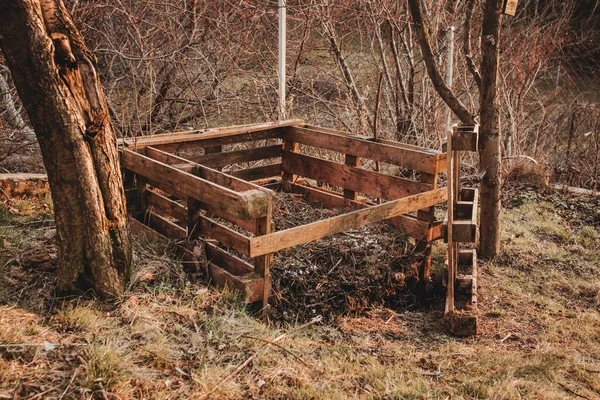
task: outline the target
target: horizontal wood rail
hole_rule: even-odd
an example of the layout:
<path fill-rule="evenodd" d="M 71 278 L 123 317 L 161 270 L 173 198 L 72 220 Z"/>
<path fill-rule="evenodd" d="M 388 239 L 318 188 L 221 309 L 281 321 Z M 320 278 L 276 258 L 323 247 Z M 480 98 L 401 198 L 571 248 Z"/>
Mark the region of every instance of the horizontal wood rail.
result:
<path fill-rule="evenodd" d="M 177 202 L 172 200 L 167 197 L 152 190 L 147 190 L 148 201 L 148 205 L 157 210 L 162 214 L 168 215 L 182 222 L 186 221 L 187 217 L 187 207 Z"/>
<path fill-rule="evenodd" d="M 358 209 L 362 209 L 374 206 L 374 204 L 365 202 L 349 200 L 345 198 L 339 193 L 333 192 L 322 188 L 300 184 L 291 184 L 291 192 L 303 195 L 305 201 L 319 203 L 328 208 L 336 208 L 353 207 Z M 424 238 L 430 228 L 434 230 L 432 241 L 443 237 L 442 222 L 437 223 L 430 227 L 429 223 L 408 215 L 401 215 L 388 220 L 392 225 L 403 230 L 407 234 L 416 239 Z"/>
<path fill-rule="evenodd" d="M 217 168 L 240 163 L 262 160 L 266 159 L 277 158 L 281 156 L 282 146 L 279 144 L 240 150 L 186 157 L 190 161 L 194 162 L 213 168 Z"/>
<path fill-rule="evenodd" d="M 229 172 L 236 177 L 242 179 L 246 181 L 255 181 L 268 178 L 275 177 L 280 177 L 282 173 L 282 164 L 280 163 L 251 168 L 238 170 Z"/>
<path fill-rule="evenodd" d="M 422 172 L 431 173 L 439 173 L 443 163 L 439 160 L 445 160 L 445 155 L 441 153 L 435 154 L 429 151 L 419 150 L 382 143 L 361 137 L 344 135 L 294 126 L 283 128 L 283 140 L 294 142 L 360 157 L 396 165 Z"/>
<path fill-rule="evenodd" d="M 138 149 L 148 146 L 154 146 L 169 151 L 176 151 L 209 147 L 221 145 L 239 143 L 280 137 L 280 132 L 278 128 L 300 124 L 301 120 L 288 120 L 283 122 L 257 124 L 224 128 L 218 128 L 153 135 L 148 137 L 140 137 L 120 139 L 119 143 L 129 148 Z"/>
<path fill-rule="evenodd" d="M 168 215 L 182 222 L 187 220 L 188 216 L 188 212 L 186 206 L 159 193 L 153 190 L 147 191 L 148 197 L 148 204 L 155 208 L 163 214 Z M 202 204 L 203 208 L 210 214 L 224 219 L 251 233 L 256 233 L 256 219 L 242 219 L 222 211 L 208 204 Z M 165 189 L 160 182 L 154 182 L 149 179 L 149 183 L 153 186 L 161 190 Z"/>
<path fill-rule="evenodd" d="M 250 258 L 271 253 L 287 248 L 317 240 L 334 234 L 361 227 L 370 224 L 395 217 L 427 207 L 442 203 L 447 200 L 447 188 L 442 188 L 387 202 L 383 204 L 356 211 L 315 222 L 262 236 L 255 237 L 250 239 Z"/>
<path fill-rule="evenodd" d="M 199 215 L 198 226 L 199 229 L 202 234 L 212 238 L 246 256 L 249 256 L 249 252 L 250 238 L 224 225 L 223 225 L 212 219 L 203 215 Z"/>
<path fill-rule="evenodd" d="M 361 168 L 333 162 L 314 157 L 287 151 L 282 153 L 282 162 L 284 172 L 292 173 L 336 186 L 385 199 L 395 199 L 423 192 L 432 189 L 432 185 L 394 176 L 379 173 Z"/>
<path fill-rule="evenodd" d="M 240 192 L 252 190 L 262 191 L 269 195 L 272 192 L 259 186 L 233 176 L 197 163 L 191 162 L 185 158 L 149 146 L 145 148 L 145 152 L 146 156 L 168 165 L 177 166 L 194 175 L 229 189 Z"/>
<path fill-rule="evenodd" d="M 231 214 L 243 219 L 250 219 L 267 215 L 267 200 L 270 195 L 267 189 L 256 189 L 237 192 L 221 185 L 178 169 L 172 166 L 127 149 L 121 149 L 123 169 L 124 168 L 148 179 L 151 184 L 156 183 L 166 191 L 184 199 L 189 197 L 204 203 L 208 203 L 220 211 Z"/>

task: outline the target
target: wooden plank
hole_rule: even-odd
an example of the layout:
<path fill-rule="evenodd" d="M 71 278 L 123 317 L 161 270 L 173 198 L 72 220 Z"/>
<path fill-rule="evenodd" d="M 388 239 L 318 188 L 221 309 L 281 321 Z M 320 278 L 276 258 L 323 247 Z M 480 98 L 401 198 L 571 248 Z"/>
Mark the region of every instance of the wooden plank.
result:
<path fill-rule="evenodd" d="M 422 253 L 424 257 L 419 268 L 419 281 L 421 293 L 426 296 L 429 289 L 429 287 L 431 264 L 432 240 L 433 242 L 432 231 L 428 230 L 435 220 L 435 207 L 427 207 L 429 208 L 419 210 L 417 214 L 417 219 L 428 224 L 428 229 L 425 234 L 418 241 L 416 245 L 416 250 Z M 421 173 L 420 177 L 420 181 L 432 185 L 432 187 L 437 188 L 438 173 L 431 174 L 425 173 Z"/>
<path fill-rule="evenodd" d="M 296 227 L 262 236 L 251 238 L 250 243 L 250 257 L 272 253 L 287 248 L 292 247 L 338 233 L 364 226 L 368 224 L 388 219 L 426 207 L 444 202 L 447 198 L 447 188 L 438 189 L 388 202 L 375 206 L 341 215 L 302 226 Z"/>
<path fill-rule="evenodd" d="M 129 216 L 129 222 L 131 230 L 137 234 L 146 238 L 153 240 L 161 245 L 172 248 L 180 259 L 185 271 L 191 274 L 195 274 L 198 272 L 200 264 L 194 253 L 190 250 L 180 245 L 174 244 L 172 240 L 163 235 L 157 231 L 149 227 L 131 216 Z"/>
<path fill-rule="evenodd" d="M 250 238 L 225 226 L 210 218 L 203 215 L 198 215 L 198 220 L 200 232 L 204 235 L 217 241 L 229 247 L 246 256 L 249 256 L 249 252 Z"/>
<path fill-rule="evenodd" d="M 237 141 L 240 137 L 253 136 L 250 140 L 260 140 L 273 137 L 278 137 L 280 128 L 300 124 L 301 120 L 290 120 L 257 124 L 243 125 L 228 127 L 189 131 L 178 132 L 154 135 L 149 137 L 141 137 L 120 139 L 119 144 L 123 143 L 126 147 L 138 149 L 142 149 L 146 146 L 157 146 L 164 150 L 171 150 L 170 146 L 177 146 L 181 143 L 196 142 L 201 143 L 200 148 L 241 142 L 246 140 Z M 269 137 L 262 137 L 264 131 L 269 131 Z M 223 139 L 220 143 L 219 139 Z"/>
<path fill-rule="evenodd" d="M 238 276 L 234 275 L 222 268 L 211 262 L 208 266 L 211 282 L 214 285 L 222 288 L 226 286 L 234 290 L 240 294 L 241 301 L 247 304 L 256 302 L 261 300 L 263 296 L 263 279 L 254 273 Z"/>
<path fill-rule="evenodd" d="M 257 190 L 269 193 L 266 189 L 231 175 L 188 160 L 185 158 L 148 146 L 145 150 L 147 156 L 162 163 L 174 166 L 183 166 L 185 163 L 185 170 L 190 173 L 201 178 L 234 191 L 241 192 L 252 190 Z"/>
<path fill-rule="evenodd" d="M 278 163 L 269 165 L 246 169 L 243 169 L 229 172 L 235 177 L 249 182 L 268 178 L 281 176 L 282 170 L 282 164 Z"/>
<path fill-rule="evenodd" d="M 208 204 L 203 203 L 202 206 L 208 213 L 224 219 L 252 233 L 256 233 L 256 224 L 255 219 L 242 219 L 232 215 Z M 148 180 L 149 184 L 158 189 L 169 192 L 169 188 L 159 182 Z M 177 211 L 179 217 L 182 217 L 181 222 L 187 219 L 187 207 L 184 207 L 185 215 L 184 215 L 179 211 Z M 172 194 L 180 198 L 185 198 L 185 194 L 179 193 L 175 191 Z M 174 202 L 173 200 L 167 199 L 172 202 Z M 165 212 L 165 214 L 169 214 L 169 212 Z M 177 218 L 174 214 L 173 216 Z"/>
<path fill-rule="evenodd" d="M 206 147 L 204 149 L 204 154 L 208 156 L 212 155 L 218 158 L 222 152 L 223 146 L 221 145 L 216 145 L 218 146 Z M 217 170 L 221 170 L 220 166 L 215 168 Z"/>
<path fill-rule="evenodd" d="M 294 193 L 302 194 L 305 201 L 317 203 L 328 208 L 339 208 L 354 207 L 358 209 L 367 208 L 374 205 L 359 201 L 354 201 L 346 199 L 338 193 L 332 192 L 325 189 L 307 185 L 295 184 L 291 186 L 291 192 Z M 414 217 L 406 215 L 402 215 L 390 219 L 387 221 L 410 236 L 416 239 L 422 239 L 427 233 L 429 228 L 429 224 L 419 220 Z M 433 233 L 434 240 L 444 237 L 441 229 L 441 224 Z"/>
<path fill-rule="evenodd" d="M 277 158 L 281 156 L 282 146 L 280 145 L 275 145 L 225 152 L 187 157 L 186 158 L 193 162 L 201 164 L 213 168 L 223 167 L 229 165 L 266 159 Z"/>
<path fill-rule="evenodd" d="M 478 152 L 478 145 L 479 137 L 478 126 L 468 127 L 461 126 L 455 128 L 452 134 L 453 134 L 452 143 L 453 147 L 453 151 L 463 151 Z"/>
<path fill-rule="evenodd" d="M 205 248 L 207 261 L 212 262 L 234 275 L 243 275 L 254 272 L 254 268 L 252 265 L 209 242 L 205 242 Z"/>
<path fill-rule="evenodd" d="M 136 148 L 151 146 L 165 151 L 176 152 L 191 150 L 196 150 L 201 148 L 234 144 L 280 138 L 282 133 L 278 127 L 264 130 L 254 130 L 247 132 L 226 134 L 220 133 L 183 136 L 179 138 L 176 142 L 170 142 L 164 143 L 151 141 L 138 143 Z"/>
<path fill-rule="evenodd" d="M 383 174 L 359 168 L 344 165 L 310 156 L 284 151 L 282 156 L 283 170 L 287 172 L 293 173 L 322 182 L 367 194 L 384 199 L 396 199 L 431 189 L 432 185 L 417 182 L 412 180 Z"/>
<path fill-rule="evenodd" d="M 157 231 L 163 235 L 169 238 L 174 239 L 184 239 L 187 234 L 186 229 L 182 227 L 160 215 L 149 210 L 146 214 L 146 222 L 149 227 Z"/>
<path fill-rule="evenodd" d="M 345 165 L 347 165 L 353 167 L 359 167 L 360 165 L 360 158 L 352 155 L 346 154 L 345 157 Z M 344 197 L 344 198 L 356 201 L 358 197 L 358 192 L 344 187 L 343 191 Z"/>
<path fill-rule="evenodd" d="M 432 154 L 441 154 L 441 152 L 437 150 L 415 145 L 389 140 L 379 138 L 375 138 L 371 136 L 359 135 L 344 131 L 308 124 L 303 124 L 301 125 L 291 125 L 302 127 L 316 131 L 329 133 L 356 138 L 362 139 L 377 143 L 388 144 L 400 148 L 425 152 Z"/>
<path fill-rule="evenodd" d="M 295 141 L 303 144 L 326 149 L 378 161 L 405 167 L 422 172 L 433 173 L 436 171 L 436 164 L 439 154 L 433 154 L 427 151 L 423 151 L 399 147 L 353 136 L 351 137 L 337 134 L 297 127 L 289 127 L 284 130 L 283 136 L 284 140 Z"/>
<path fill-rule="evenodd" d="M 181 198 L 191 197 L 204 203 L 208 203 L 222 211 L 244 219 L 252 219 L 266 214 L 266 200 L 269 196 L 265 189 L 261 188 L 240 193 L 201 178 L 127 149 L 122 149 L 123 167 L 132 171 L 139 175 L 147 177 L 165 187 L 166 191 L 176 195 Z"/>
<path fill-rule="evenodd" d="M 461 200 L 455 203 L 453 210 L 453 222 L 452 229 L 450 229 L 448 212 L 444 220 L 445 231 L 444 236 L 445 241 L 448 241 L 450 231 L 452 232 L 452 241 L 459 243 L 473 243 L 477 241 L 478 227 L 477 223 L 478 205 L 478 189 L 461 189 Z M 464 196 L 468 198 L 472 198 L 472 201 L 464 200 Z"/>
<path fill-rule="evenodd" d="M 256 219 L 241 219 L 226 213 L 208 204 L 205 203 L 201 205 L 208 213 L 224 219 L 251 233 L 256 233 Z"/>
<path fill-rule="evenodd" d="M 421 221 L 414 217 L 406 215 L 403 215 L 389 220 L 392 225 L 402 230 L 410 236 L 418 240 L 426 238 L 428 234 L 429 229 L 429 225 L 427 222 Z"/>
<path fill-rule="evenodd" d="M 268 317 L 268 302 L 271 292 L 271 280 L 270 271 L 273 261 L 273 253 L 257 256 L 254 261 L 254 266 L 255 273 L 263 278 L 262 304 L 263 310 L 263 317 Z M 272 221 L 273 202 L 271 198 L 268 207 L 269 212 L 265 217 L 256 219 L 256 227 L 257 235 L 266 235 L 271 233 L 275 230 Z"/>
<path fill-rule="evenodd" d="M 152 207 L 158 210 L 162 214 L 166 214 L 175 218 L 182 222 L 187 220 L 187 207 L 179 203 L 168 198 L 167 197 L 152 190 L 148 190 L 147 194 L 148 196 L 148 204 Z"/>
<path fill-rule="evenodd" d="M 297 175 L 283 171 L 282 178 L 281 180 L 282 186 L 281 186 L 284 191 L 289 192 L 291 188 L 290 185 L 294 183 L 297 179 Z M 299 152 L 299 144 L 288 140 L 283 142 L 283 150 L 294 152 Z M 284 128 L 284 130 L 286 129 L 288 128 Z"/>
<path fill-rule="evenodd" d="M 338 130 L 316 126 L 308 124 L 305 124 L 300 126 L 317 131 L 324 131 L 329 133 L 367 140 L 373 142 L 389 145 L 403 149 L 412 150 L 428 153 L 435 156 L 436 169 L 438 173 L 442 173 L 446 171 L 446 154 L 438 150 L 423 147 L 395 141 L 377 138 L 377 139 L 369 136 L 359 135 L 354 135 L 350 133 Z"/>
<path fill-rule="evenodd" d="M 302 194 L 305 201 L 311 203 L 316 203 L 321 205 L 324 207 L 333 209 L 351 207 L 364 208 L 369 206 L 363 203 L 349 199 L 344 198 L 341 194 L 305 184 L 291 184 L 290 189 L 291 193 Z"/>

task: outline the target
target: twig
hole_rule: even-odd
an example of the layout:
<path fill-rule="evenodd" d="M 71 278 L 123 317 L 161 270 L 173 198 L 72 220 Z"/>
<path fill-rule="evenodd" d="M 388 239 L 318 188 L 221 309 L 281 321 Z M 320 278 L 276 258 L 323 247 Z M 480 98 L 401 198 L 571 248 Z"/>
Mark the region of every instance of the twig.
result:
<path fill-rule="evenodd" d="M 568 387 L 564 384 L 560 382 L 557 382 L 559 386 L 560 386 L 568 392 L 576 396 L 584 399 L 591 400 L 589 397 L 583 395 L 576 392 Z"/>
<path fill-rule="evenodd" d="M 508 339 L 512 336 L 512 332 L 509 332 L 505 337 L 500 340 L 500 343 L 502 343 Z"/>
<path fill-rule="evenodd" d="M 36 394 L 28 398 L 28 400 L 31 400 L 39 398 L 48 393 L 58 388 L 60 386 L 55 386 Z"/>
<path fill-rule="evenodd" d="M 70 386 L 74 381 L 79 372 L 79 366 L 78 366 L 75 371 L 73 375 L 67 385 L 65 389 L 61 394 L 59 398 L 59 400 L 63 399 L 67 392 Z"/>
<path fill-rule="evenodd" d="M 379 113 L 380 95 L 382 86 L 383 74 L 384 73 L 380 73 L 378 83 L 378 88 L 376 98 L 374 118 L 373 127 L 373 137 L 375 142 L 379 141 L 378 140 L 378 119 Z M 378 160 L 375 163 L 377 173 L 380 172 L 380 164 Z"/>
<path fill-rule="evenodd" d="M 288 349 L 275 342 L 260 338 L 246 335 L 244 335 L 241 337 L 259 341 L 273 345 L 278 348 L 289 354 L 295 358 L 304 365 L 308 367 L 312 366 L 309 364 L 300 357 Z"/>
<path fill-rule="evenodd" d="M 258 352 L 252 355 L 243 363 L 239 366 L 230 374 L 222 380 L 216 385 L 207 393 L 201 399 L 208 399 L 210 395 L 223 385 L 232 379 L 236 376 L 247 366 L 251 363 L 258 354 Z M 321 321 L 323 317 L 319 316 L 306 323 L 295 328 L 292 332 L 296 332 Z M 280 341 L 286 337 L 288 333 L 283 333 L 275 338 L 272 342 L 267 344 L 263 349 L 267 349 L 270 344 L 274 344 Z"/>

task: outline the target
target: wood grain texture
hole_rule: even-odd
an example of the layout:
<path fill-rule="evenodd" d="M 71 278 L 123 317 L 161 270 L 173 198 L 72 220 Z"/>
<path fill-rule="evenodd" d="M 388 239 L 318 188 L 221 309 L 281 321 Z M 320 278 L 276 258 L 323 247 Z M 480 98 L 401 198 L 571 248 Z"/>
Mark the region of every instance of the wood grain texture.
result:
<path fill-rule="evenodd" d="M 282 146 L 280 145 L 273 145 L 240 150 L 186 157 L 190 161 L 204 165 L 212 168 L 216 168 L 247 162 L 281 157 Z"/>
<path fill-rule="evenodd" d="M 147 177 L 149 181 L 156 182 L 167 191 L 181 198 L 191 197 L 197 200 L 211 205 L 217 209 L 243 219 L 250 219 L 266 215 L 266 200 L 269 196 L 265 189 L 248 190 L 240 193 L 215 183 L 180 170 L 169 165 L 132 151 L 128 149 L 122 149 L 122 158 L 125 168 L 132 171 L 141 176 Z"/>
<path fill-rule="evenodd" d="M 383 174 L 312 157 L 295 153 L 284 151 L 282 157 L 283 171 L 292 173 L 336 186 L 385 199 L 396 199 L 432 189 L 430 184 L 421 183 L 407 179 Z"/>
<path fill-rule="evenodd" d="M 440 154 L 432 154 L 432 152 L 413 149 L 377 142 L 367 139 L 354 136 L 348 136 L 305 128 L 299 127 L 288 127 L 284 129 L 283 139 L 325 149 L 353 155 L 364 158 L 400 166 L 422 172 L 432 173 L 436 172 L 436 164 Z"/>
<path fill-rule="evenodd" d="M 276 251 L 306 243 L 328 236 L 345 231 L 358 228 L 368 224 L 392 218 L 427 207 L 447 201 L 447 188 L 438 189 L 388 202 L 383 204 L 356 211 L 297 227 L 250 239 L 250 257 L 272 253 Z"/>
<path fill-rule="evenodd" d="M 238 178 L 249 182 L 275 177 L 280 177 L 282 173 L 282 164 L 278 163 L 269 165 L 252 168 L 237 170 L 230 173 L 234 176 Z"/>

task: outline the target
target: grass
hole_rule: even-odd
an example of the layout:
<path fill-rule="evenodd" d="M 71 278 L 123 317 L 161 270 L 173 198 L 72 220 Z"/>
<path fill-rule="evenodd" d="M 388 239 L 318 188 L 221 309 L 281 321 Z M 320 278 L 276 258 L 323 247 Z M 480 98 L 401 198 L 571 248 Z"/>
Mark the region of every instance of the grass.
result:
<path fill-rule="evenodd" d="M 316 324 L 297 331 L 293 325 L 264 324 L 251 316 L 233 294 L 185 282 L 180 265 L 154 243 L 136 243 L 136 275 L 130 290 L 118 305 L 108 308 L 90 297 L 65 301 L 52 298 L 53 273 L 22 269 L 16 261 L 19 253 L 46 241 L 47 229 L 39 231 L 33 222 L 48 218 L 45 214 L 15 215 L 0 208 L 0 231 L 5 242 L 0 258 L 3 267 L 0 297 L 0 398 L 28 398 L 44 392 L 38 398 L 167 398 L 372 399 L 523 399 L 600 398 L 600 230 L 592 225 L 582 225 L 558 214 L 551 203 L 532 199 L 504 213 L 503 253 L 494 260 L 480 263 L 480 306 L 482 333 L 475 338 L 459 339 L 447 335 L 442 322 L 443 303 L 439 299 L 428 305 L 398 310 L 371 308 L 359 316 L 339 316 L 328 324 Z M 252 356 L 254 360 L 226 383 L 224 379 Z M 286 332 L 278 347 L 265 344 Z"/>

